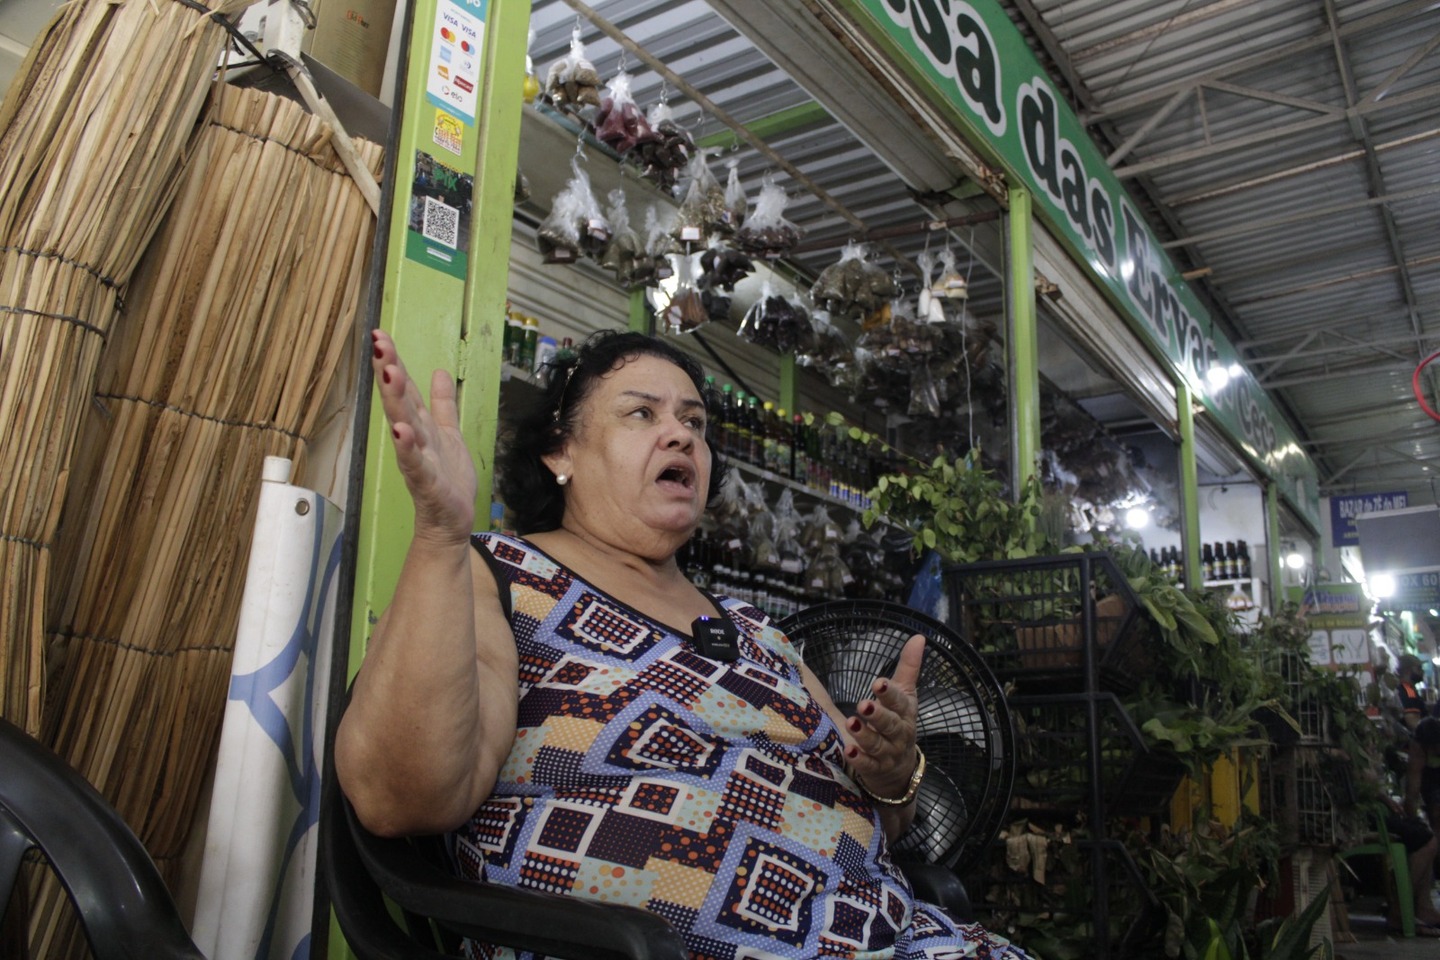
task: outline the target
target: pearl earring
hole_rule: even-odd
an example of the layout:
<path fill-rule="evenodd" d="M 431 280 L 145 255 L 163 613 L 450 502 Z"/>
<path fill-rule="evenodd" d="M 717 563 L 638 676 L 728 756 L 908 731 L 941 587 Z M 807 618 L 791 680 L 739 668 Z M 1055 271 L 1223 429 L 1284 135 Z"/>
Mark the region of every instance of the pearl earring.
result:
<path fill-rule="evenodd" d="M 568 474 L 561 473 L 556 475 L 556 481 L 558 485 L 563 486 L 567 484 L 569 479 Z"/>

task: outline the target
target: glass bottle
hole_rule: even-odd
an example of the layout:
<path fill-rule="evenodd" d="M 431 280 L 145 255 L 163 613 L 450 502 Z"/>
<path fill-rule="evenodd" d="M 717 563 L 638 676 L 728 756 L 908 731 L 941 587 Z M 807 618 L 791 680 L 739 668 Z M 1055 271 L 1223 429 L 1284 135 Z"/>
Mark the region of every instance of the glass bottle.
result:
<path fill-rule="evenodd" d="M 792 449 L 790 433 L 790 421 L 784 409 L 777 408 L 772 422 L 774 449 L 774 465 L 771 469 L 780 476 L 787 477 L 792 477 Z"/>
<path fill-rule="evenodd" d="M 1217 579 L 1215 575 L 1214 566 L 1214 555 L 1211 544 L 1205 542 L 1202 546 L 1202 562 L 1203 580 L 1207 582 Z"/>
<path fill-rule="evenodd" d="M 775 408 L 773 401 L 764 401 L 761 408 L 759 436 L 760 460 L 759 464 L 767 471 L 777 472 L 777 454 L 776 439 L 774 429 Z"/>
<path fill-rule="evenodd" d="M 760 418 L 760 399 L 753 394 L 746 403 L 746 419 L 750 426 L 749 445 L 747 449 L 749 453 L 748 460 L 758 466 L 762 465 L 765 454 L 765 425 Z"/>
<path fill-rule="evenodd" d="M 1249 579 L 1252 575 L 1250 558 L 1248 548 L 1246 541 L 1241 540 L 1237 542 L 1237 551 L 1238 567 L 1237 576 L 1241 579 Z"/>
<path fill-rule="evenodd" d="M 728 459 L 734 459 L 738 426 L 736 419 L 736 410 L 734 393 L 732 384 L 726 382 L 721 389 L 721 422 L 717 444 Z"/>
<path fill-rule="evenodd" d="M 1225 560 L 1226 578 L 1233 580 L 1239 578 L 1239 567 L 1238 556 L 1235 543 L 1227 541 L 1225 544 Z"/>
<path fill-rule="evenodd" d="M 792 434 L 790 444 L 791 457 L 788 476 L 799 484 L 808 485 L 808 455 L 805 448 L 805 427 L 803 415 L 797 412 L 792 417 Z"/>

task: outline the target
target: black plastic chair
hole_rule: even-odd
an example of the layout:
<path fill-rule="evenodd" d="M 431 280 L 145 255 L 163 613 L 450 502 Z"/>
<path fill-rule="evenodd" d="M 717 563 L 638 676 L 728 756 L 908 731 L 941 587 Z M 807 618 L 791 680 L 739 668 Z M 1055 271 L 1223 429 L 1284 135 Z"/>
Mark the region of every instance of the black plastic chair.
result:
<path fill-rule="evenodd" d="M 459 879 L 435 858 L 431 838 L 405 840 L 380 838 L 366 830 L 332 780 L 322 805 L 321 861 L 335 918 L 358 960 L 435 960 L 457 956 L 460 936 L 568 960 L 686 960 L 683 938 L 662 918 L 639 908 L 594 902 L 561 895 Z M 969 920 L 970 905 L 962 882 L 950 870 L 937 864 L 907 863 L 900 865 L 920 899 L 944 906 L 959 919 Z M 400 909 L 399 918 L 386 909 L 386 897 Z"/>
<path fill-rule="evenodd" d="M 660 916 L 635 907 L 600 903 L 562 895 L 460 879 L 423 851 L 427 837 L 419 841 L 376 837 L 364 828 L 332 779 L 322 804 L 321 858 L 334 915 L 358 960 L 428 960 L 455 955 L 460 936 L 567 960 L 683 960 L 688 957 L 682 937 Z M 386 909 L 386 897 L 402 911 L 403 919 L 394 918 Z"/>
<path fill-rule="evenodd" d="M 82 776 L 51 751 L 10 722 L 0 719 L 0 916 L 9 903 L 25 853 L 37 849 L 49 863 L 69 895 L 97 960 L 205 960 L 189 935 L 151 857 L 130 828 L 103 797 Z"/>

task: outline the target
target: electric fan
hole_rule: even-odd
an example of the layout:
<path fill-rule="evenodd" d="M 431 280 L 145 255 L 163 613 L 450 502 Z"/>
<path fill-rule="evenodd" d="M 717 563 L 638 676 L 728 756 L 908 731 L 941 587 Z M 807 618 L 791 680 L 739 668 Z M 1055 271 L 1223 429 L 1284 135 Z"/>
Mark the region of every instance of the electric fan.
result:
<path fill-rule="evenodd" d="M 928 642 L 918 681 L 917 740 L 927 759 L 927 769 L 918 791 L 915 823 L 890 849 L 894 858 L 942 864 L 963 877 L 979 860 L 998 831 L 1009 805 L 1015 772 L 1012 724 L 1003 691 L 982 658 L 950 626 L 901 604 L 876 600 L 839 600 L 815 605 L 780 622 L 777 627 L 788 635 L 842 712 L 850 716 L 859 701 L 870 697 L 874 678 L 893 675 L 901 648 L 914 633 L 924 634 Z"/>

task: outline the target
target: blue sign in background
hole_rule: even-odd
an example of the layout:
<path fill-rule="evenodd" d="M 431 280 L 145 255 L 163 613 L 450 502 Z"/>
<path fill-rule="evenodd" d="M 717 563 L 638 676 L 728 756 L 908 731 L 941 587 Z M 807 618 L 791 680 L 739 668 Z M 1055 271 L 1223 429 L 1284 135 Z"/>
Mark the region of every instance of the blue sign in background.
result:
<path fill-rule="evenodd" d="M 1408 494 L 1404 491 L 1390 492 L 1362 495 L 1335 496 L 1330 498 L 1332 545 L 1338 547 L 1359 545 L 1359 537 L 1354 518 L 1367 513 L 1400 509 L 1408 507 Z"/>

